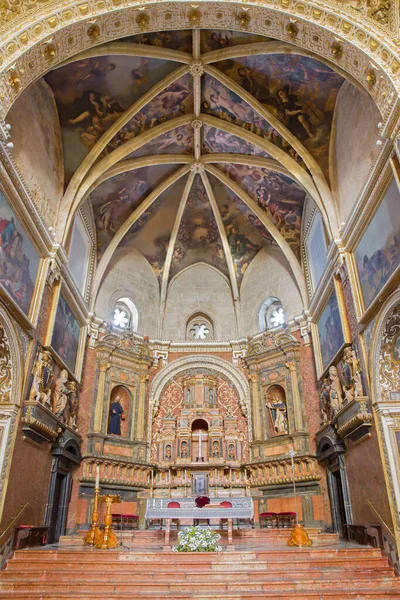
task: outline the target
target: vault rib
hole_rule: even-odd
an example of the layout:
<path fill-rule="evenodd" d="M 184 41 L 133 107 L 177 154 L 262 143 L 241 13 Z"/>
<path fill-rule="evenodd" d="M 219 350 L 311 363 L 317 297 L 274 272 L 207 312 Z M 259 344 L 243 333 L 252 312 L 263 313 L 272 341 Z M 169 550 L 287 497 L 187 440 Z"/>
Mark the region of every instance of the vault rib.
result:
<path fill-rule="evenodd" d="M 191 166 L 185 165 L 176 172 L 172 174 L 160 183 L 131 214 L 117 232 L 110 242 L 105 252 L 98 263 L 93 282 L 90 305 L 89 310 L 93 311 L 101 283 L 106 269 L 114 253 L 117 249 L 120 242 L 132 226 L 140 217 L 154 202 L 162 193 L 187 173 L 189 172 Z"/>
<path fill-rule="evenodd" d="M 243 201 L 250 210 L 256 215 L 266 228 L 280 247 L 288 261 L 291 268 L 305 308 L 308 308 L 308 298 L 307 289 L 303 272 L 295 255 L 289 245 L 270 218 L 266 214 L 242 189 L 225 174 L 215 167 L 211 165 L 205 165 L 206 170 L 217 178 Z"/>
<path fill-rule="evenodd" d="M 230 153 L 215 153 L 202 156 L 199 162 L 203 164 L 213 164 L 217 163 L 224 164 L 228 163 L 231 164 L 238 164 L 264 168 L 278 172 L 288 176 L 300 183 L 296 177 L 287 169 L 274 159 L 259 156 Z"/>
<path fill-rule="evenodd" d="M 158 335 L 161 336 L 163 327 L 167 295 L 168 287 L 168 283 L 174 248 L 185 208 L 190 191 L 196 174 L 190 171 L 182 196 L 178 209 L 170 239 L 166 256 L 162 278 L 159 320 L 159 328 Z"/>

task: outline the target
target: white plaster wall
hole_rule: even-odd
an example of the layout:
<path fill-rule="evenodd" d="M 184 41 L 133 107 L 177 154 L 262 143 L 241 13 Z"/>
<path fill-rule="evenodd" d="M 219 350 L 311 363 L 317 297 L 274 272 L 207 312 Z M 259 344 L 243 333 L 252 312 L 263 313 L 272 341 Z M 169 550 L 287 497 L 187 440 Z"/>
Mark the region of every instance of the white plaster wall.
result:
<path fill-rule="evenodd" d="M 211 317 L 214 325 L 214 340 L 225 341 L 238 338 L 238 333 L 232 297 L 229 283 L 218 271 L 203 263 L 199 263 L 179 273 L 172 282 L 168 292 L 162 338 L 166 340 L 181 341 L 186 339 L 186 325 L 190 316 L 197 312 L 202 312 Z"/>
<path fill-rule="evenodd" d="M 54 226 L 57 212 L 57 208 L 63 193 L 64 172 L 60 129 L 58 115 L 52 91 L 45 81 L 39 80 L 22 93 L 11 109 L 6 119 L 11 125 L 11 138 L 14 145 L 12 153 L 14 159 L 37 207 L 47 225 Z"/>
<path fill-rule="evenodd" d="M 158 279 L 148 262 L 138 250 L 130 248 L 120 248 L 116 252 L 102 282 L 95 305 L 95 311 L 97 316 L 110 322 L 115 302 L 122 297 L 130 297 L 136 306 L 139 314 L 138 333 L 152 337 L 157 337 L 160 297 Z"/>
<path fill-rule="evenodd" d="M 288 320 L 303 313 L 303 306 L 300 294 L 287 261 L 279 247 L 270 247 L 262 249 L 252 261 L 244 276 L 241 288 L 241 311 L 242 335 L 253 335 L 260 331 L 259 320 L 259 311 L 264 301 L 269 297 L 277 297 L 281 302 Z"/>
<path fill-rule="evenodd" d="M 332 132 L 330 154 L 330 178 L 333 192 L 339 209 L 341 222 L 346 222 L 351 211 L 374 163 L 380 151 L 376 143 L 379 132 L 377 125 L 381 119 L 380 114 L 373 100 L 365 93 L 346 82 L 340 90 L 335 110 Z"/>

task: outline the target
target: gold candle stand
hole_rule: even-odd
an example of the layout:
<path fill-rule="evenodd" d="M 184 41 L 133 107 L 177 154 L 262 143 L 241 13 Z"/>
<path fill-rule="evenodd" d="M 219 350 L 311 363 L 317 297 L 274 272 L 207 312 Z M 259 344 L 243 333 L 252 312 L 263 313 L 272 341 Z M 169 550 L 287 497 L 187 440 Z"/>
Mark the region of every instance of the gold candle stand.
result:
<path fill-rule="evenodd" d="M 105 529 L 101 534 L 97 544 L 95 544 L 97 548 L 100 548 L 104 550 L 109 549 L 116 548 L 120 545 L 113 530 L 111 526 L 112 522 L 112 518 L 111 507 L 113 503 L 121 503 L 120 495 L 116 495 L 109 494 L 100 497 L 100 501 L 106 504 L 106 514 L 104 520 Z"/>
<path fill-rule="evenodd" d="M 99 496 L 100 488 L 95 486 L 94 493 L 94 503 L 93 507 L 91 527 L 86 536 L 83 543 L 93 546 L 98 544 L 102 535 L 100 528 L 98 526 L 99 516 L 99 512 L 98 508 L 99 504 Z"/>

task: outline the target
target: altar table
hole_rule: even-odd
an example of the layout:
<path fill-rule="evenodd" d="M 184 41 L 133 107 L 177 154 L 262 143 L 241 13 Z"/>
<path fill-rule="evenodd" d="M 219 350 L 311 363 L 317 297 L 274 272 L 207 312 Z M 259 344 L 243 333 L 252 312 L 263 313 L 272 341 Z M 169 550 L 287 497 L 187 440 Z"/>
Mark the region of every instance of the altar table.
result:
<path fill-rule="evenodd" d="M 202 519 L 219 519 L 227 520 L 228 528 L 228 544 L 231 545 L 233 541 L 233 519 L 252 519 L 254 514 L 253 499 L 248 497 L 239 497 L 235 498 L 210 498 L 210 504 L 214 506 L 209 508 L 199 508 L 195 506 L 195 498 L 153 498 L 147 500 L 146 519 L 166 519 L 165 542 L 165 546 L 169 545 L 171 521 L 189 519 L 197 520 Z M 228 500 L 232 503 L 232 507 L 223 507 L 215 506 L 220 504 L 223 500 Z M 181 508 L 168 508 L 168 504 L 172 501 L 179 502 Z"/>

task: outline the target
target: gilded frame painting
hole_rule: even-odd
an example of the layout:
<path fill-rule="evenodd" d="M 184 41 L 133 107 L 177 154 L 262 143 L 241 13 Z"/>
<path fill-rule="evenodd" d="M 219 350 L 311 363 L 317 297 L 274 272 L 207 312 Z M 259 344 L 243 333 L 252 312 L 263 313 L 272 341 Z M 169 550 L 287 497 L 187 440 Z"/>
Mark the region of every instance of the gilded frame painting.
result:
<path fill-rule="evenodd" d="M 316 208 L 313 213 L 312 218 L 304 239 L 304 244 L 307 257 L 307 262 L 312 292 L 314 293 L 321 280 L 328 261 L 327 256 L 328 247 L 325 235 L 324 227 L 321 212 Z M 314 257 L 318 257 L 318 261 L 315 261 Z"/>
<path fill-rule="evenodd" d="M 392 170 L 393 174 L 368 224 L 354 249 L 354 258 L 358 279 L 362 312 L 365 313 L 375 302 L 378 298 L 384 295 L 399 272 L 400 258 L 400 192 L 398 174 L 392 162 Z"/>
<path fill-rule="evenodd" d="M 83 333 L 83 329 L 65 297 L 62 290 L 58 298 L 57 307 L 55 311 L 53 325 L 50 340 L 50 345 L 61 361 L 75 377 L 78 371 L 78 359 L 80 352 Z"/>
<path fill-rule="evenodd" d="M 320 313 L 316 322 L 316 327 L 318 332 L 319 348 L 319 358 L 320 366 L 318 376 L 321 376 L 332 363 L 343 348 L 346 342 L 345 331 L 343 325 L 341 312 L 336 288 L 334 286 Z"/>
<path fill-rule="evenodd" d="M 3 297 L 15 304 L 22 313 L 32 321 L 32 314 L 34 310 L 34 301 L 41 264 L 41 258 L 23 226 L 8 201 L 4 192 L 0 188 L 0 287 Z"/>

